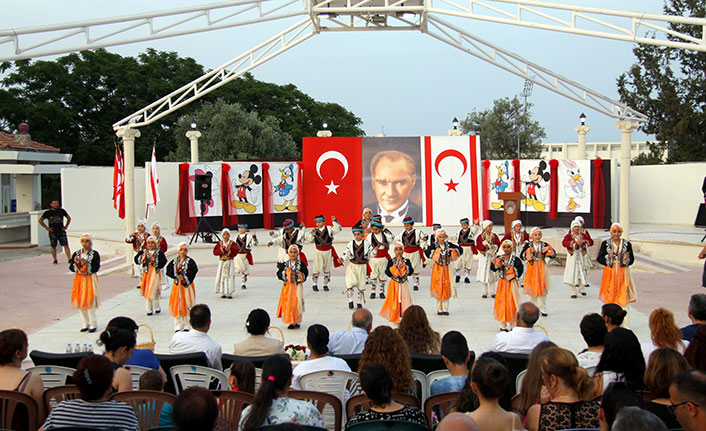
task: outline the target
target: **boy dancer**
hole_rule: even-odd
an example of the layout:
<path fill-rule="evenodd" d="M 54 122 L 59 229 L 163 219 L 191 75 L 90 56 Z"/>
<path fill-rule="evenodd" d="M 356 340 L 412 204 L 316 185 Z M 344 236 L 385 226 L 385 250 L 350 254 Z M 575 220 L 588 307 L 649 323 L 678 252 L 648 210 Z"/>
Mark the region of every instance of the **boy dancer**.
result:
<path fill-rule="evenodd" d="M 462 273 L 464 276 L 464 283 L 470 283 L 470 275 L 474 256 L 478 253 L 475 243 L 475 239 L 480 231 L 480 226 L 476 223 L 471 227 L 469 218 L 464 218 L 460 220 L 461 227 L 455 239 L 458 245 L 463 248 L 463 252 L 456 261 L 455 267 L 456 273 L 455 281 L 456 283 L 460 282 Z"/>
<path fill-rule="evenodd" d="M 378 251 L 370 260 L 369 266 L 371 271 L 369 276 L 370 280 L 371 290 L 370 299 L 376 299 L 376 284 L 379 282 L 380 298 L 385 300 L 385 286 L 387 279 L 386 270 L 389 257 L 389 253 L 390 245 L 395 241 L 392 235 L 387 229 L 383 230 L 383 226 L 379 221 L 373 220 L 371 223 L 371 232 L 368 236 L 372 247 Z"/>
<path fill-rule="evenodd" d="M 299 228 L 294 226 L 294 221 L 291 219 L 286 219 L 283 224 L 282 228 L 276 236 L 275 236 L 274 232 L 270 232 L 271 240 L 267 243 L 268 247 L 272 246 L 273 244 L 279 246 L 277 262 L 284 262 L 289 260 L 288 254 L 288 250 L 291 245 L 297 245 L 300 251 L 299 259 L 308 265 L 306 258 L 302 252 L 301 254 L 303 236 L 300 232 Z"/>
<path fill-rule="evenodd" d="M 421 265 L 424 263 L 424 256 L 422 251 L 426 246 L 427 236 L 421 231 L 414 229 L 414 219 L 411 217 L 406 217 L 403 219 L 404 231 L 398 235 L 395 239 L 403 244 L 404 248 L 404 258 L 409 260 L 412 264 L 413 268 L 413 290 L 419 290 L 419 274 Z"/>
<path fill-rule="evenodd" d="M 244 223 L 240 223 L 238 226 L 238 234 L 235 239 L 237 250 L 234 260 L 235 273 L 241 274 L 241 289 L 245 290 L 249 272 L 249 266 L 254 264 L 251 252 L 253 246 L 258 246 L 258 240 L 255 234 L 248 233 L 248 225 Z"/>
<path fill-rule="evenodd" d="M 319 274 L 323 272 L 324 283 L 323 290 L 329 291 L 330 272 L 332 261 L 335 267 L 340 266 L 336 252 L 332 245 L 334 235 L 341 231 L 342 227 L 335 217 L 331 215 L 332 226 L 325 226 L 325 218 L 322 214 L 315 217 L 316 227 L 310 231 L 304 234 L 304 239 L 315 243 L 316 248 L 314 252 L 312 279 L 313 284 L 312 287 L 315 292 L 319 292 L 318 283 Z"/>
<path fill-rule="evenodd" d="M 349 302 L 349 310 L 354 308 L 353 296 L 354 292 L 354 288 L 357 288 L 357 308 L 360 309 L 365 301 L 366 277 L 368 260 L 371 254 L 377 254 L 377 250 L 372 247 L 369 239 L 363 239 L 363 229 L 359 223 L 352 228 L 354 239 L 347 244 L 343 255 L 343 259 L 339 258 L 339 263 L 343 264 L 343 260 L 348 260 L 348 264 L 346 268 L 346 292 Z"/>

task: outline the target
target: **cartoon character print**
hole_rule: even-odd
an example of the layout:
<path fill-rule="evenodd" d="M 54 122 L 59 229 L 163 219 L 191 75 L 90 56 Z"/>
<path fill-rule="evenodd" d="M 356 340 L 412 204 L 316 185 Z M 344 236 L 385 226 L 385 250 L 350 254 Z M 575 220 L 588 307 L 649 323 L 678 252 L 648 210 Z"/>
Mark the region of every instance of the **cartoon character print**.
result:
<path fill-rule="evenodd" d="M 295 181 L 294 176 L 294 164 L 290 164 L 283 169 L 279 169 L 281 175 L 280 182 L 274 186 L 274 193 L 282 200 L 282 204 L 275 204 L 273 208 L 277 211 L 289 211 L 293 212 L 297 211 L 297 206 L 295 203 L 297 197 L 297 193 L 294 185 Z"/>
<path fill-rule="evenodd" d="M 496 165 L 497 171 L 497 177 L 491 187 L 496 193 L 500 193 L 505 192 L 509 185 L 508 181 L 510 180 L 509 173 L 509 162 L 505 160 L 504 164 Z M 503 207 L 503 203 L 502 200 L 497 202 L 492 202 L 491 205 L 494 209 L 499 209 Z"/>
<path fill-rule="evenodd" d="M 261 175 L 257 174 L 258 170 L 258 165 L 252 164 L 249 169 L 238 174 L 238 177 L 236 189 L 236 194 L 237 200 L 232 201 L 232 205 L 237 209 L 242 209 L 248 213 L 254 213 L 257 209 L 256 205 L 255 205 L 249 201 L 248 197 L 252 195 L 253 190 L 252 188 L 253 184 L 258 185 L 263 181 Z"/>
<path fill-rule="evenodd" d="M 567 212 L 574 212 L 580 206 L 575 199 L 584 198 L 586 194 L 584 187 L 585 182 L 582 176 L 579 168 L 575 161 L 567 160 L 561 160 L 566 169 L 566 173 L 568 177 L 568 184 L 564 184 L 564 194 L 569 200 L 569 201 L 566 207 Z"/>
<path fill-rule="evenodd" d="M 544 211 L 546 205 L 542 202 L 546 200 L 547 188 L 541 188 L 551 179 L 551 173 L 547 171 L 548 166 L 546 162 L 542 160 L 534 167 L 528 171 L 528 175 L 523 178 L 523 182 L 526 188 L 526 199 L 522 202 L 528 206 L 532 206 L 539 212 Z M 538 192 L 540 195 L 538 198 Z"/>

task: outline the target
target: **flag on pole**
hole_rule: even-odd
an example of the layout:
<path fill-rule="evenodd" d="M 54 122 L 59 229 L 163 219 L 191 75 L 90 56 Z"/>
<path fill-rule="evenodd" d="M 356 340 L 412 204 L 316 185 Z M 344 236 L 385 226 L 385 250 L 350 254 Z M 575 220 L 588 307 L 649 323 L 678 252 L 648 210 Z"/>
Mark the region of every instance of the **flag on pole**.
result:
<path fill-rule="evenodd" d="M 118 215 L 121 219 L 125 219 L 125 205 L 124 182 L 124 157 L 118 145 L 116 145 L 115 148 L 114 169 L 113 178 L 113 193 L 114 209 L 118 210 Z"/>
<path fill-rule="evenodd" d="M 150 164 L 150 168 L 148 172 L 148 177 L 146 183 L 146 205 L 147 203 L 146 215 L 148 215 L 150 209 L 155 210 L 157 202 L 160 202 L 159 189 L 158 191 L 159 182 L 157 170 L 157 166 L 155 146 L 153 148 Z"/>

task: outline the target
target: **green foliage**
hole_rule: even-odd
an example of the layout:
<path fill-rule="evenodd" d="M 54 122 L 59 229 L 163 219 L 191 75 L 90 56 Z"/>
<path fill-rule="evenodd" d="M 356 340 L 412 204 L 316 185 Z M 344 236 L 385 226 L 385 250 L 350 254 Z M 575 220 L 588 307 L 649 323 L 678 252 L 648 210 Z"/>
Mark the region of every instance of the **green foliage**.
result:
<path fill-rule="evenodd" d="M 516 96 L 512 99 L 506 98 L 494 100 L 493 108 L 480 111 L 473 110 L 461 124 L 461 130 L 465 133 L 473 133 L 481 136 L 481 158 L 486 159 L 510 159 L 518 157 L 517 153 L 518 135 L 520 143 L 520 158 L 539 158 L 542 149 L 541 140 L 547 136 L 544 130 L 537 121 L 531 120 L 531 107 L 534 105 L 528 102 L 526 114 L 524 108 L 524 104 Z"/>
<path fill-rule="evenodd" d="M 650 146 L 650 151 L 646 153 L 641 153 L 636 157 L 632 159 L 631 164 L 636 165 L 650 165 L 665 164 L 664 160 L 665 146 L 659 143 L 648 142 L 649 148 Z"/>
<path fill-rule="evenodd" d="M 646 134 L 654 134 L 660 144 L 668 149 L 668 158 L 670 162 L 676 162 L 706 160 L 706 59 L 706 52 L 645 45 L 638 45 L 632 50 L 637 60 L 626 73 L 622 74 L 617 80 L 618 91 L 622 102 L 647 115 L 650 120 L 641 127 Z M 706 16 L 706 2 L 694 0 L 668 0 L 663 11 L 669 15 L 702 17 Z M 672 23 L 670 28 L 698 39 L 702 39 L 702 27 L 691 25 Z"/>
<path fill-rule="evenodd" d="M 256 112 L 247 112 L 238 104 L 229 104 L 222 100 L 218 100 L 214 103 L 208 102 L 204 103 L 197 111 L 185 116 L 180 117 L 174 130 L 174 139 L 178 144 L 175 150 L 167 156 L 167 160 L 174 161 L 188 161 L 190 157 L 190 143 L 185 134 L 189 129 L 192 121 L 196 122 L 202 135 L 199 139 L 199 160 L 205 162 L 221 160 L 256 159 L 298 158 L 300 154 L 293 140 L 289 134 L 282 132 L 276 119 L 269 115 L 262 120 Z"/>

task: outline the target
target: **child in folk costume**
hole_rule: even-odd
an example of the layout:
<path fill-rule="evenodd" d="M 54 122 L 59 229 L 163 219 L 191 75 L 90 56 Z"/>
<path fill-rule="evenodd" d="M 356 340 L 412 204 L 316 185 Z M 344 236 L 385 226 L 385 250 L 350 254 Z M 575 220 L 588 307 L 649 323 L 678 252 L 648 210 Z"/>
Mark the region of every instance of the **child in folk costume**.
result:
<path fill-rule="evenodd" d="M 451 267 L 452 263 L 457 260 L 463 251 L 461 247 L 450 244 L 447 240 L 448 236 L 443 229 L 436 230 L 436 240 L 437 246 L 430 259 L 434 262 L 432 270 L 430 289 L 431 296 L 435 299 L 435 308 L 438 315 L 449 315 L 448 308 L 450 297 L 456 297 L 455 281 L 454 281 Z"/>
<path fill-rule="evenodd" d="M 521 221 L 518 219 L 511 222 L 511 231 L 503 236 L 501 240 L 501 243 L 506 240 L 510 240 L 512 244 L 512 251 L 513 255 L 517 257 L 521 257 L 523 248 L 525 244 L 529 242 L 530 238 L 529 234 L 525 231 L 523 231 L 523 226 Z"/>
<path fill-rule="evenodd" d="M 405 217 L 403 220 L 404 230 L 394 239 L 404 244 L 404 257 L 412 263 L 413 267 L 413 290 L 419 290 L 419 275 L 421 267 L 425 260 L 422 249 L 426 248 L 426 242 L 428 238 L 422 231 L 414 229 L 414 219 L 411 217 Z"/>
<path fill-rule="evenodd" d="M 152 236 L 156 237 L 157 248 L 164 253 L 166 253 L 168 249 L 168 245 L 166 240 L 161 234 L 161 230 L 159 222 L 154 222 L 151 227 Z M 163 286 L 166 286 L 166 282 L 165 271 L 166 270 L 162 269 L 162 282 Z M 147 245 L 143 244 L 143 248 Z"/>
<path fill-rule="evenodd" d="M 380 298 L 385 300 L 385 286 L 387 279 L 386 271 L 389 259 L 389 253 L 390 245 L 394 242 L 394 238 L 391 232 L 385 228 L 383 231 L 383 225 L 379 221 L 373 220 L 371 223 L 371 232 L 367 237 L 370 241 L 372 247 L 378 251 L 371 257 L 369 264 L 370 268 L 370 274 L 369 276 L 371 288 L 370 299 L 376 299 L 376 284 L 379 285 Z"/>
<path fill-rule="evenodd" d="M 238 248 L 235 242 L 231 240 L 231 231 L 227 228 L 223 228 L 221 234 L 222 240 L 215 245 L 213 250 L 213 254 L 219 257 L 219 261 L 215 281 L 215 294 L 221 294 L 221 298 L 233 298 L 235 279 L 235 268 L 234 259 L 238 252 Z"/>
<path fill-rule="evenodd" d="M 195 261 L 188 256 L 188 245 L 184 242 L 180 242 L 177 247 L 177 257 L 168 263 L 166 271 L 167 275 L 174 280 L 169 302 L 170 315 L 174 316 L 175 322 L 174 327 L 175 331 L 188 331 L 187 326 L 191 308 L 195 303 L 195 293 L 194 280 L 198 271 L 198 267 Z"/>
<path fill-rule="evenodd" d="M 317 292 L 319 291 L 318 284 L 319 274 L 323 273 L 324 282 L 323 291 L 329 291 L 330 272 L 332 263 L 336 267 L 340 266 L 336 252 L 332 245 L 335 234 L 339 233 L 342 229 L 341 225 L 333 215 L 331 218 L 332 222 L 332 226 L 325 226 L 325 218 L 322 214 L 315 217 L 316 227 L 310 231 L 304 234 L 304 239 L 315 243 L 316 248 L 314 252 L 312 279 L 313 284 L 312 289 Z"/>
<path fill-rule="evenodd" d="M 308 264 L 306 257 L 301 251 L 303 247 L 302 242 L 304 236 L 298 227 L 295 227 L 293 219 L 286 219 L 283 224 L 282 228 L 276 236 L 273 231 L 269 233 L 273 238 L 267 243 L 268 247 L 272 246 L 273 244 L 279 246 L 277 262 L 285 262 L 288 258 L 288 251 L 291 245 L 297 245 L 300 252 L 299 259 L 306 264 Z"/>
<path fill-rule="evenodd" d="M 467 217 L 460 220 L 461 228 L 456 236 L 452 238 L 452 241 L 456 242 L 464 251 L 456 262 L 455 267 L 456 278 L 455 280 L 457 284 L 461 279 L 461 275 L 464 275 L 464 283 L 470 283 L 470 279 L 471 271 L 474 255 L 478 254 L 476 245 L 475 244 L 475 239 L 480 232 L 480 227 L 477 222 L 470 226 L 470 221 Z"/>
<path fill-rule="evenodd" d="M 556 252 L 548 243 L 541 241 L 542 237 L 542 230 L 538 227 L 534 227 L 530 233 L 531 241 L 524 246 L 522 254 L 523 258 L 527 263 L 523 292 L 530 296 L 530 301 L 539 307 L 542 316 L 547 316 L 546 309 L 546 296 L 549 292 L 551 285 L 550 275 L 547 265 L 546 258 L 552 258 L 556 257 Z"/>
<path fill-rule="evenodd" d="M 588 269 L 586 266 L 586 256 L 588 253 L 588 244 L 581 232 L 581 227 L 579 221 L 573 220 L 571 224 L 570 232 L 564 238 L 561 245 L 566 248 L 568 254 L 563 278 L 563 282 L 570 286 L 571 298 L 577 298 L 577 286 L 582 296 L 587 296 L 583 286 L 588 286 Z"/>
<path fill-rule="evenodd" d="M 345 278 L 347 290 L 346 291 L 350 309 L 354 308 L 353 296 L 354 294 L 354 289 L 357 289 L 357 308 L 361 308 L 365 301 L 366 279 L 368 263 L 370 256 L 377 254 L 377 249 L 373 249 L 371 244 L 370 237 L 363 239 L 363 230 L 361 223 L 357 223 L 352 229 L 354 239 L 347 244 L 341 259 L 339 257 L 339 263 L 343 263 L 344 260 L 348 261 Z"/>
<path fill-rule="evenodd" d="M 147 224 L 145 220 L 141 220 L 137 222 L 136 231 L 128 236 L 125 240 L 125 242 L 131 244 L 135 253 L 139 253 L 145 246 L 145 241 L 150 235 L 147 231 Z M 136 276 L 141 277 L 142 271 L 141 265 L 136 263 L 133 269 L 133 274 Z M 142 287 L 138 284 L 137 288 Z"/>
<path fill-rule="evenodd" d="M 424 250 L 424 255 L 429 259 L 436 248 L 436 231 L 441 228 L 441 224 L 435 222 L 432 226 L 432 232 L 429 236 L 426 246 Z"/>
<path fill-rule="evenodd" d="M 238 231 L 238 235 L 236 236 L 234 241 L 237 247 L 237 252 L 234 258 L 234 272 L 237 274 L 241 274 L 241 289 L 244 290 L 248 287 L 246 285 L 249 273 L 249 267 L 254 264 L 252 254 L 252 247 L 258 245 L 258 239 L 255 233 L 252 234 L 248 233 L 248 225 L 245 223 L 240 223 L 237 225 Z"/>
<path fill-rule="evenodd" d="M 495 274 L 491 269 L 491 263 L 495 258 L 500 245 L 499 237 L 492 232 L 493 228 L 493 223 L 489 220 L 484 220 L 481 224 L 481 233 L 476 239 L 475 243 L 477 249 L 480 253 L 479 262 L 476 279 L 478 282 L 482 283 L 483 287 L 482 298 L 487 298 L 489 289 L 493 298 L 495 297 L 494 289 L 495 287 Z"/>
<path fill-rule="evenodd" d="M 634 262 L 634 258 L 633 249 L 630 241 L 621 238 L 623 231 L 622 226 L 618 223 L 613 223 L 610 228 L 611 238 L 602 242 L 598 253 L 597 260 L 600 264 L 604 265 L 600 289 L 599 298 L 603 304 L 614 303 L 619 305 L 627 310 L 628 304 L 637 300 L 634 282 L 629 268 Z M 629 325 L 626 314 L 625 326 Z"/>
<path fill-rule="evenodd" d="M 149 236 L 145 242 L 146 248 L 140 251 L 134 258 L 134 262 L 140 266 L 142 274 L 141 282 L 140 286 L 141 290 L 141 294 L 145 299 L 145 304 L 148 317 L 155 313 L 159 314 L 161 310 L 159 302 L 161 294 L 162 282 L 162 271 L 167 263 L 166 255 L 161 250 L 157 249 L 157 239 L 153 236 Z"/>
<path fill-rule="evenodd" d="M 589 232 L 584 226 L 584 218 L 581 216 L 576 216 L 574 220 L 579 222 L 581 227 L 580 231 L 583 238 L 586 243 L 588 249 L 594 245 L 594 241 L 591 237 Z M 590 254 L 588 251 L 583 257 L 585 262 L 586 274 L 589 275 L 592 266 Z M 585 287 L 589 286 L 588 277 L 586 280 Z"/>
<path fill-rule="evenodd" d="M 504 239 L 501 244 L 502 255 L 495 258 L 491 265 L 491 269 L 499 274 L 494 307 L 494 317 L 498 321 L 501 331 L 508 331 L 515 326 L 516 318 L 516 314 L 520 304 L 519 280 L 523 272 L 523 265 L 521 259 L 513 253 L 514 249 L 513 241 L 509 239 Z"/>
<path fill-rule="evenodd" d="M 381 216 L 377 215 L 373 215 L 372 209 L 365 207 L 362 212 L 362 217 L 360 223 L 362 229 L 363 227 L 363 238 L 365 239 L 370 232 L 372 231 L 371 226 L 371 222 L 374 220 L 381 221 Z"/>
<path fill-rule="evenodd" d="M 90 234 L 84 233 L 80 238 L 81 249 L 74 252 L 69 262 L 69 269 L 75 273 L 71 296 L 71 301 L 72 307 L 80 310 L 83 326 L 80 331 L 83 332 L 96 332 L 97 324 L 95 311 L 99 306 L 98 284 L 97 279 L 97 273 L 100 268 L 100 256 L 98 252 L 92 249 L 92 238 Z"/>
<path fill-rule="evenodd" d="M 388 289 L 388 295 L 384 302 L 379 315 L 394 324 L 398 324 L 405 310 L 413 304 L 411 292 L 409 286 L 408 278 L 412 273 L 412 266 L 411 262 L 403 257 L 404 248 L 401 242 L 395 242 L 393 245 L 394 257 L 387 261 L 385 272 L 389 278 Z"/>
<path fill-rule="evenodd" d="M 282 319 L 285 324 L 288 324 L 288 329 L 298 329 L 302 320 L 302 316 L 304 311 L 303 285 L 308 275 L 307 265 L 299 259 L 299 249 L 295 244 L 291 244 L 287 252 L 287 261 L 277 263 L 278 270 L 276 275 L 283 283 L 277 307 L 277 317 Z"/>

